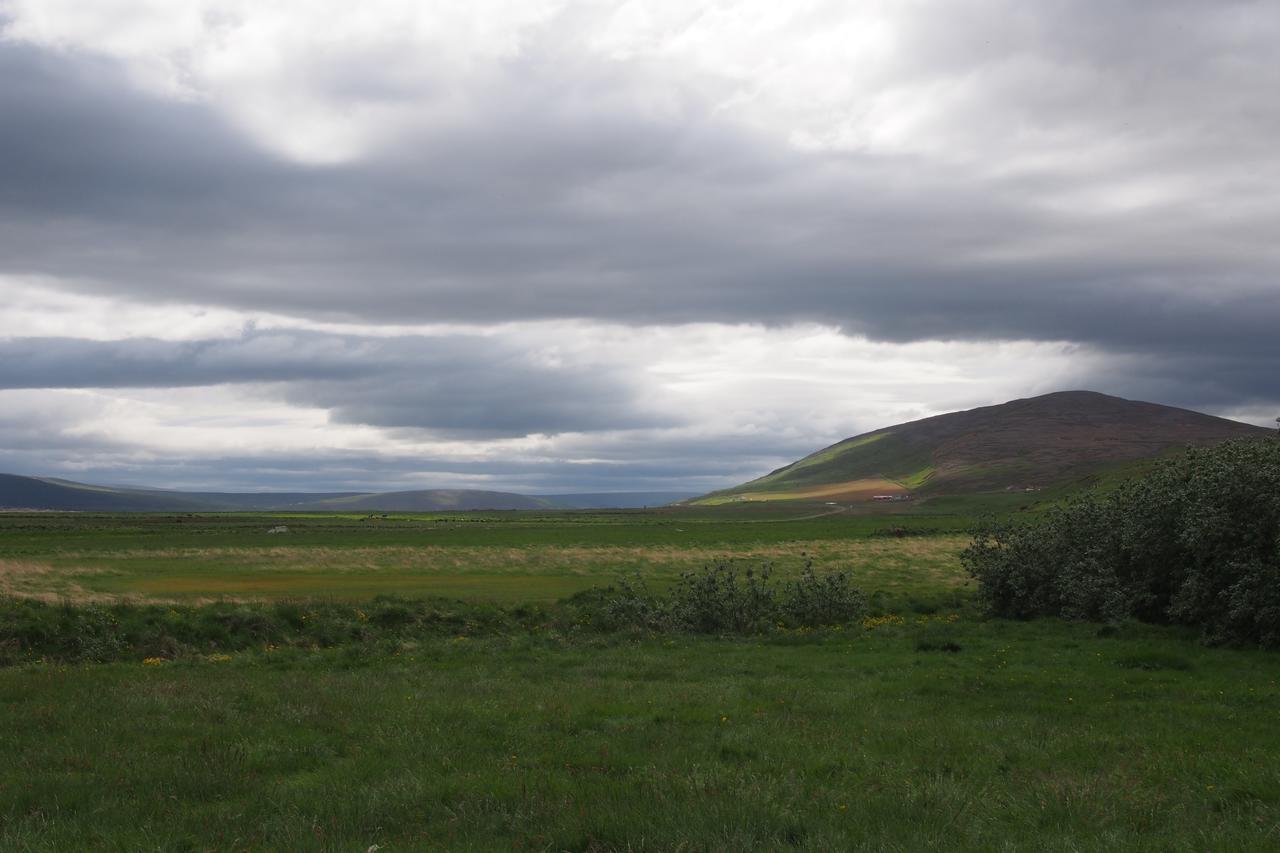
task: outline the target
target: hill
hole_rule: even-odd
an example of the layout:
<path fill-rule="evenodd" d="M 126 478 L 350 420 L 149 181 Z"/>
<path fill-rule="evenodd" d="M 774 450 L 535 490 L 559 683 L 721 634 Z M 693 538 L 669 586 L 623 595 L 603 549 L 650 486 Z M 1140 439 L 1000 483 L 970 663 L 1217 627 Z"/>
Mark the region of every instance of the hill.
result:
<path fill-rule="evenodd" d="M 482 490 L 437 489 L 370 493 L 347 492 L 326 493 L 270 492 L 254 493 L 194 492 L 92 485 L 62 479 L 0 474 L 0 509 L 109 512 L 288 511 L 349 512 L 434 512 L 439 511 L 628 508 L 661 505 L 690 497 L 687 493 L 637 492 L 550 495 L 542 496 Z"/>
<path fill-rule="evenodd" d="M 851 437 L 740 486 L 707 495 L 694 502 L 708 504 L 745 500 L 866 500 L 878 495 L 952 495 L 1005 490 L 1037 489 L 1074 480 L 1190 445 L 1208 445 L 1235 438 L 1268 436 L 1270 430 L 1179 408 L 1119 398 L 1091 391 L 1066 391 L 922 419 Z"/>
<path fill-rule="evenodd" d="M 19 509 L 93 511 L 191 511 L 208 508 L 204 501 L 179 493 L 155 493 L 94 486 L 62 480 L 50 480 L 0 473 L 0 508 Z"/>
<path fill-rule="evenodd" d="M 659 507 L 685 500 L 695 496 L 688 492 L 622 492 L 565 494 L 540 496 L 557 507 L 568 509 L 617 509 Z"/>

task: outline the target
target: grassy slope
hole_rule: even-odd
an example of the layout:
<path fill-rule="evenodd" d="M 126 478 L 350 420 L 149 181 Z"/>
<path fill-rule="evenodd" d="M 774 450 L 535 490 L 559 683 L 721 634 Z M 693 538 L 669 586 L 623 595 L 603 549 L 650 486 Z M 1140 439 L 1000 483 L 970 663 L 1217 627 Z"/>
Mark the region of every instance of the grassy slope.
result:
<path fill-rule="evenodd" d="M 429 641 L 394 652 L 256 652 L 224 661 L 0 669 L 0 849 L 124 849 L 437 850 L 897 850 L 1273 850 L 1280 814 L 1280 733 L 1273 720 L 1280 693 L 1280 656 L 1203 648 L 1178 634 L 1147 629 L 1099 640 L 1091 627 L 1052 623 L 908 623 L 849 634 L 783 635 L 766 639 L 572 640 L 532 637 Z M 917 650 L 943 637 L 961 647 L 957 653 Z"/>
<path fill-rule="evenodd" d="M 883 480 L 900 483 L 914 489 L 927 480 L 932 470 L 929 451 L 908 444 L 890 433 L 877 433 L 848 440 L 818 452 L 739 487 L 712 493 L 698 500 L 703 503 L 748 493 L 803 493 L 808 487 L 862 480 Z"/>
<path fill-rule="evenodd" d="M 1065 392 L 911 422 L 842 441 L 751 482 L 705 496 L 700 502 L 720 503 L 744 496 L 779 500 L 806 496 L 817 486 L 879 478 L 921 495 L 960 495 L 1030 486 L 1055 486 L 1109 475 L 1111 471 L 1189 444 L 1208 444 L 1234 437 L 1265 436 L 1268 430 L 1184 410 L 1110 397 L 1090 392 Z"/>

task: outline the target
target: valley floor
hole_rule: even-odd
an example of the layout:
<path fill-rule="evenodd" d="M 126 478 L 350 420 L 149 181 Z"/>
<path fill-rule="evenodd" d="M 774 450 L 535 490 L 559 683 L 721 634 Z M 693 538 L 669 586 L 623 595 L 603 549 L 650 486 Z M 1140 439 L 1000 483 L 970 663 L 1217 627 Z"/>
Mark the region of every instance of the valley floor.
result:
<path fill-rule="evenodd" d="M 967 517 L 947 515 L 906 518 L 833 514 L 825 507 L 799 505 L 734 511 L 689 509 L 617 512 L 398 515 L 389 517 L 247 514 L 172 515 L 0 515 L 0 594 L 76 603 L 139 602 L 265 601 L 297 598 L 358 600 L 381 594 L 451 597 L 509 604 L 548 603 L 638 572 L 660 587 L 674 581 L 683 572 L 730 558 L 743 568 L 770 565 L 781 575 L 794 575 L 810 559 L 819 571 L 851 571 L 860 587 L 904 599 L 960 588 L 968 581 L 956 557 L 969 538 L 954 532 L 968 525 Z M 895 538 L 891 531 L 928 534 Z M 267 533 L 283 525 L 288 533 Z"/>
<path fill-rule="evenodd" d="M 987 620 L 980 615 L 957 560 L 964 517 L 884 519 L 761 507 L 739 510 L 392 518 L 290 517 L 287 537 L 265 533 L 281 519 L 265 516 L 10 516 L 0 519 L 0 580 L 5 586 L 0 665 L 0 850 L 418 850 L 735 851 L 747 849 L 847 850 L 1256 851 L 1280 849 L 1280 654 L 1204 647 L 1184 632 L 1148 627 Z M 736 556 L 744 567 L 770 560 L 787 576 L 813 558 L 819 570 L 849 570 L 872 600 L 869 616 L 841 629 L 780 629 L 752 638 L 601 630 L 578 621 L 566 604 L 512 607 L 611 582 L 619 571 L 640 571 L 660 584 L 708 560 Z M 404 605 L 367 596 L 432 578 L 469 600 L 429 631 L 378 628 Z M 215 609 L 198 604 L 217 589 L 226 625 L 239 624 L 222 645 L 177 644 L 152 652 L 129 634 L 140 626 L 190 628 Z M 506 614 L 486 628 L 467 621 L 469 612 Z M 369 633 L 333 620 L 369 619 Z"/>

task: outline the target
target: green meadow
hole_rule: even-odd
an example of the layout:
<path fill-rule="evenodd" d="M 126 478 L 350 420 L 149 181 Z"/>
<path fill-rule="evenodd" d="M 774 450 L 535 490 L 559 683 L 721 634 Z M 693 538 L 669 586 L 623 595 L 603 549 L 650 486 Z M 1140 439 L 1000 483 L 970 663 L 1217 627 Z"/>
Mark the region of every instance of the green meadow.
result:
<path fill-rule="evenodd" d="M 1188 632 L 1144 626 L 990 620 L 981 613 L 957 559 L 971 518 L 961 512 L 884 517 L 832 511 L 822 505 L 584 513 L 356 516 L 0 514 L 0 572 L 9 649 L 0 670 L 0 850 L 413 850 L 734 851 L 746 849 L 847 850 L 1274 850 L 1280 840 L 1280 656 L 1255 650 L 1207 648 Z M 589 619 L 593 592 L 635 573 L 666 589 L 685 571 L 728 560 L 744 569 L 770 563 L 780 577 L 794 576 L 809 559 L 817 571 L 847 571 L 869 597 L 869 611 L 853 624 L 721 636 L 604 628 Z M 129 643 L 129 620 L 181 623 L 209 611 L 237 620 L 237 641 L 156 649 Z M 64 654 L 51 631 L 76 616 L 124 638 L 100 656 Z M 370 620 L 368 632 L 316 631 L 302 626 L 342 612 Z M 419 606 L 456 615 L 429 629 L 402 616 Z"/>
<path fill-rule="evenodd" d="M 0 514 L 0 592 L 78 602 L 260 600 L 301 597 L 349 600 L 387 594 L 454 597 L 511 604 L 551 602 L 637 572 L 660 586 L 701 565 L 731 559 L 747 566 L 773 565 L 782 574 L 794 572 L 810 558 L 819 569 L 852 571 L 862 586 L 889 594 L 927 595 L 965 583 L 957 558 L 969 518 L 956 515 L 883 517 L 836 511 L 822 504 L 733 512 L 695 509 L 551 514 L 517 513 L 382 516 L 176 515 Z M 268 533 L 282 525 L 288 533 Z"/>

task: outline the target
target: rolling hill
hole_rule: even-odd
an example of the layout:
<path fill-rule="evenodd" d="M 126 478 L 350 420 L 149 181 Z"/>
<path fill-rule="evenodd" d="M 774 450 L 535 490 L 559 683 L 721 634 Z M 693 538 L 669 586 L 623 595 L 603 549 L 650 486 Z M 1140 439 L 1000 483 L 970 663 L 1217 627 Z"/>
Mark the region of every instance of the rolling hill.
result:
<path fill-rule="evenodd" d="M 0 508 L 18 509 L 98 511 L 190 511 L 209 508 L 205 503 L 193 497 L 180 494 L 126 490 L 95 486 L 62 480 L 36 478 L 0 473 Z"/>
<path fill-rule="evenodd" d="M 478 490 L 436 489 L 370 493 L 270 493 L 191 492 L 91 485 L 62 479 L 0 474 L 0 509 L 115 512 L 284 511 L 353 512 L 426 512 L 482 510 L 622 508 L 663 505 L 690 497 L 688 493 L 646 492 L 534 495 Z"/>
<path fill-rule="evenodd" d="M 1179 408 L 1123 399 L 1089 391 L 1066 391 L 918 420 L 851 437 L 747 483 L 701 497 L 693 503 L 714 504 L 746 500 L 858 501 L 884 496 L 969 494 L 1002 490 L 1036 489 L 1066 482 L 1191 445 L 1209 445 L 1233 438 L 1266 437 L 1270 430 Z"/>

